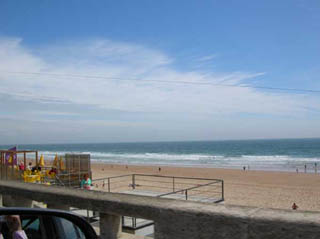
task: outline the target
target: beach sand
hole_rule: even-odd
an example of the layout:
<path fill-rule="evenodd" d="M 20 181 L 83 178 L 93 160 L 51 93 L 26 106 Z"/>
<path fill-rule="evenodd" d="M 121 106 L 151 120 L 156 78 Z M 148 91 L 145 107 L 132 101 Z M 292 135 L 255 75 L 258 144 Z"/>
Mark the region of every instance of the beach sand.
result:
<path fill-rule="evenodd" d="M 134 173 L 163 175 L 170 176 L 176 176 L 195 177 L 221 179 L 224 180 L 225 188 L 225 205 L 240 205 L 269 208 L 291 209 L 293 202 L 297 203 L 299 210 L 320 211 L 320 174 L 308 173 L 257 171 L 247 171 L 232 169 L 202 168 L 188 167 L 177 167 L 161 166 L 161 172 L 159 172 L 159 166 L 117 165 L 92 163 L 93 179 Z"/>

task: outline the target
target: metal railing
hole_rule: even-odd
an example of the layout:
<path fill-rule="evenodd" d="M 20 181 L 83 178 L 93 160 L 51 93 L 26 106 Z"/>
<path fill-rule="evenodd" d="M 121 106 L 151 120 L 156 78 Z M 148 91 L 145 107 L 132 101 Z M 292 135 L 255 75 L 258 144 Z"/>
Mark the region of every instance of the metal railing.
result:
<path fill-rule="evenodd" d="M 179 197 L 179 199 L 185 198 L 183 199 L 188 200 L 207 202 L 212 202 L 217 203 L 223 201 L 224 199 L 223 181 L 221 180 L 222 181 L 212 182 L 197 186 L 190 187 L 188 188 L 159 195 L 156 197 L 167 197 L 167 198 L 174 195 L 179 195 L 180 193 L 184 195 L 184 197 Z M 213 187 L 216 189 L 218 188 L 218 192 L 217 190 L 200 190 L 209 187 Z M 219 190 L 220 186 L 215 184 L 220 184 L 221 182 L 221 187 L 222 191 Z M 217 197 L 221 192 L 221 198 Z M 198 196 L 201 195 L 200 197 Z"/>
<path fill-rule="evenodd" d="M 134 194 L 157 197 L 165 197 L 170 198 L 170 196 L 174 196 L 173 198 L 177 199 L 201 201 L 201 199 L 213 202 L 220 202 L 224 200 L 224 185 L 223 180 L 219 179 L 199 178 L 168 176 L 159 175 L 137 174 L 129 174 L 125 175 L 122 175 L 96 179 L 92 180 L 93 185 L 95 190 L 111 192 L 116 192 Z M 187 196 L 185 197 L 178 196 L 183 193 Z M 198 195 L 198 197 L 194 196 Z"/>
<path fill-rule="evenodd" d="M 113 192 L 119 192 L 120 189 L 120 192 L 123 188 L 127 188 L 125 189 L 132 187 L 133 189 L 133 185 L 134 179 L 131 179 L 135 176 L 131 176 L 134 174 L 130 174 L 126 175 L 114 176 L 110 177 L 100 178 L 92 180 L 92 183 L 95 189 L 100 189 L 104 191 Z M 113 188 L 111 187 L 116 186 Z"/>
<path fill-rule="evenodd" d="M 95 190 L 131 194 L 140 195 L 163 198 L 168 198 L 180 200 L 187 200 L 204 202 L 209 203 L 218 203 L 224 201 L 224 182 L 220 179 L 198 178 L 159 175 L 137 174 L 129 174 L 125 175 L 94 179 L 92 182 Z M 153 225 L 153 221 L 131 217 L 122 216 L 122 222 L 123 228 L 127 230 L 136 230 Z"/>

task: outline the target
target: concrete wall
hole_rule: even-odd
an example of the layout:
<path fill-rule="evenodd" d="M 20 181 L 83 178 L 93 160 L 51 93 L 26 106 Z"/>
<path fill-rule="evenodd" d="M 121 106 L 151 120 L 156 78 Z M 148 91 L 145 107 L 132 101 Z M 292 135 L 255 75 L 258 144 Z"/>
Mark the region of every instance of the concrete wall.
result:
<path fill-rule="evenodd" d="M 264 209 L 248 207 L 230 206 L 218 205 L 149 197 L 92 191 L 87 191 L 57 187 L 4 181 L 0 181 L 0 194 L 5 195 L 13 195 L 24 198 L 51 203 L 99 211 L 103 215 L 99 230 L 103 232 L 102 238 L 118 238 L 120 235 L 119 231 L 120 225 L 120 215 L 130 216 L 149 219 L 155 221 L 155 239 L 213 239 L 217 238 L 222 239 L 252 239 L 256 238 L 267 239 L 296 239 L 300 238 L 311 239 L 320 238 L 320 213 L 312 212 L 282 210 Z"/>

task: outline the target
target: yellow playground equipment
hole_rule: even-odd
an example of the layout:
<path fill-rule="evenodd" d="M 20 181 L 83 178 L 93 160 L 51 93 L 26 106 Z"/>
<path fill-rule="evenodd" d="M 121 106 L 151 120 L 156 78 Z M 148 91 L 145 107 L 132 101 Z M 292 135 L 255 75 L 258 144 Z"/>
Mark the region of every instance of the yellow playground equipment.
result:
<path fill-rule="evenodd" d="M 73 186 L 77 187 L 85 174 L 89 175 L 91 178 L 91 171 L 90 154 L 66 154 L 63 156 L 56 155 L 53 161 L 51 160 L 46 160 L 42 154 L 39 160 L 38 155 L 38 151 L 22 150 L 0 150 L 0 180 L 21 180 L 27 183 L 32 183 L 53 184 L 67 186 Z M 34 158 L 28 156 L 34 154 Z M 27 164 L 32 163 L 31 167 Z"/>

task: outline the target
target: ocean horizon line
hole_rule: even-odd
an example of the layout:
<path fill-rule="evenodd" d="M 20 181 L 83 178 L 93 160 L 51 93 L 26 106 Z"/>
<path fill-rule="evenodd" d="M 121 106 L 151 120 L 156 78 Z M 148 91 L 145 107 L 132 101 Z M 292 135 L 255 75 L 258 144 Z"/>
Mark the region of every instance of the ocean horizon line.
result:
<path fill-rule="evenodd" d="M 239 142 L 244 141 L 242 142 L 249 141 L 264 141 L 291 140 L 320 140 L 320 137 L 305 137 L 301 138 L 263 138 L 241 139 L 224 139 L 202 140 L 171 140 L 165 141 L 167 140 L 153 141 L 129 141 L 101 142 L 75 142 L 43 143 L 25 143 L 0 144 L 1 147 L 6 146 L 10 147 L 11 146 L 28 145 L 32 146 L 33 145 L 79 145 L 106 144 L 138 144 L 147 143 L 145 144 L 151 143 L 149 144 L 156 143 L 182 143 L 213 142 Z"/>

